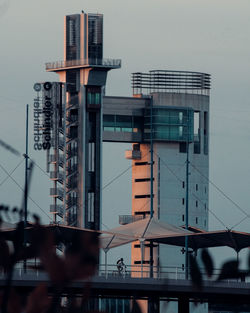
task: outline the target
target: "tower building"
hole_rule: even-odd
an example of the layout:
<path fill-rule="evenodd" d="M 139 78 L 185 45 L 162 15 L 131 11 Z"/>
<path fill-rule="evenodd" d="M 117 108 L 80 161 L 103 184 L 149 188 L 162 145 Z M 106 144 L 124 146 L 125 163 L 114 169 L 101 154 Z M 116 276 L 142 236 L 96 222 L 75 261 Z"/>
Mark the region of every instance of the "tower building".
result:
<path fill-rule="evenodd" d="M 133 144 L 132 151 L 127 153 L 128 157 L 132 159 L 132 213 L 133 219 L 149 216 L 151 207 L 151 196 L 153 196 L 153 215 L 162 221 L 178 226 L 190 225 L 200 229 L 208 230 L 208 190 L 209 160 L 208 151 L 209 100 L 210 76 L 204 73 L 177 71 L 151 71 L 147 73 L 133 73 L 132 82 L 134 97 L 150 97 L 150 107 L 144 107 L 144 125 L 143 134 L 144 140 L 139 144 Z M 185 257 L 179 248 L 164 245 L 160 245 L 154 248 L 154 266 L 170 266 L 184 268 L 185 264 Z M 141 264 L 140 244 L 136 243 L 132 245 L 132 265 Z M 149 249 L 146 249 L 144 263 L 150 265 Z M 153 163 L 152 177 L 151 181 L 151 162 Z"/>
<path fill-rule="evenodd" d="M 59 216 L 63 218 L 64 222 L 71 225 L 93 229 L 100 229 L 101 209 L 101 154 L 102 132 L 102 107 L 104 88 L 108 71 L 121 66 L 121 60 L 103 59 L 103 16 L 99 14 L 88 14 L 84 13 L 66 16 L 64 22 L 64 60 L 46 64 L 46 71 L 59 73 L 60 82 L 66 85 L 65 119 L 55 135 L 58 139 L 59 144 L 54 148 L 54 154 L 49 156 L 48 163 L 57 165 L 57 173 L 53 170 L 52 179 L 60 185 L 60 165 L 66 173 L 65 184 L 61 187 L 51 189 L 51 195 L 54 199 L 54 204 L 50 207 L 55 217 Z M 62 211 L 57 208 L 64 206 Z M 58 207 L 57 201 L 61 201 Z"/>

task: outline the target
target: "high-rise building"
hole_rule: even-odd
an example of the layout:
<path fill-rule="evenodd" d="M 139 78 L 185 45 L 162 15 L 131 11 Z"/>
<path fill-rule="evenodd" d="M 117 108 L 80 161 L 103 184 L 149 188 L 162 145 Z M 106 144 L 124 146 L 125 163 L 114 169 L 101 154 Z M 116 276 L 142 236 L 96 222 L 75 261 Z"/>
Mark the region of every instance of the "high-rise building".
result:
<path fill-rule="evenodd" d="M 58 186 L 50 191 L 54 201 L 51 210 L 55 217 L 61 216 L 66 224 L 93 229 L 100 229 L 101 211 L 101 154 L 102 132 L 102 107 L 104 88 L 108 71 L 121 66 L 120 60 L 103 59 L 103 16 L 99 14 L 89 14 L 83 13 L 66 16 L 64 23 L 64 60 L 59 62 L 47 63 L 45 70 L 59 74 L 60 82 L 66 86 L 65 119 L 55 135 L 58 139 L 58 144 L 54 150 L 54 154 L 49 156 L 49 164 L 56 164 L 57 171 L 53 170 L 52 178 Z M 60 166 L 66 174 L 65 182 L 60 181 Z M 62 187 L 57 184 L 62 183 Z"/>
<path fill-rule="evenodd" d="M 132 160 L 132 218 L 149 216 L 151 208 L 151 196 L 153 196 L 153 215 L 162 221 L 179 226 L 185 225 L 188 212 L 188 224 L 201 229 L 208 230 L 208 189 L 209 161 L 208 150 L 209 100 L 210 78 L 208 74 L 193 72 L 169 71 L 151 71 L 147 73 L 133 73 L 133 92 L 135 97 L 149 97 L 150 103 L 144 110 L 144 121 L 143 134 L 144 140 L 139 144 L 133 144 L 133 149 L 128 155 Z M 156 246 L 154 265 L 162 266 L 185 267 L 185 260 L 182 249 L 164 245 Z M 132 246 L 132 264 L 141 264 L 140 246 L 135 242 Z M 150 264 L 149 248 L 145 255 L 144 264 Z M 153 162 L 152 175 L 151 181 L 151 162 Z"/>

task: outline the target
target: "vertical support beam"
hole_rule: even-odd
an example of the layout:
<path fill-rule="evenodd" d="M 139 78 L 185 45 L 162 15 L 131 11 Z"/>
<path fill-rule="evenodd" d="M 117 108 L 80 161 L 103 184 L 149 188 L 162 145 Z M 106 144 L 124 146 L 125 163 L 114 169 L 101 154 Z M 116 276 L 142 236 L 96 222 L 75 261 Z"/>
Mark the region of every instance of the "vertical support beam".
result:
<path fill-rule="evenodd" d="M 151 296 L 153 297 L 149 297 L 148 302 L 148 312 L 157 313 L 161 312 L 160 311 L 160 306 L 159 297 L 155 296 Z"/>
<path fill-rule="evenodd" d="M 25 187 L 24 204 L 25 202 L 24 209 L 24 225 L 26 228 L 27 222 L 27 199 L 28 185 L 27 187 L 28 181 L 28 120 L 29 110 L 29 106 L 27 103 L 26 108 L 26 143 L 25 160 Z"/>
<path fill-rule="evenodd" d="M 150 164 L 150 172 L 151 170 L 150 181 L 151 185 L 149 186 L 151 187 L 150 194 L 150 217 L 152 220 L 154 214 L 153 201 L 153 177 L 154 173 L 153 172 L 154 161 L 153 154 L 154 153 L 153 148 L 153 99 L 151 96 L 150 103 L 150 155 L 151 159 Z M 154 242 L 150 241 L 150 277 L 153 277 L 153 243 Z"/>
<path fill-rule="evenodd" d="M 184 296 L 183 297 L 179 297 L 178 300 L 178 313 L 188 313 L 190 312 L 189 307 L 189 298 Z"/>
<path fill-rule="evenodd" d="M 154 218 L 153 217 L 154 212 L 153 209 L 153 176 L 153 167 L 154 163 L 153 154 L 154 153 L 153 148 L 153 99 L 151 96 L 150 103 L 150 174 L 150 189 L 150 219 Z M 152 279 L 153 275 L 153 243 L 154 242 L 150 241 L 150 276 Z M 154 311 L 154 305 L 153 301 L 154 301 L 152 297 L 149 297 L 148 302 L 148 313 L 153 313 Z"/>
<path fill-rule="evenodd" d="M 189 135 L 190 130 L 189 123 L 189 110 L 187 107 L 187 126 L 186 130 L 187 132 L 186 137 L 187 135 L 186 146 L 186 199 L 185 218 L 185 228 L 188 229 L 189 223 L 189 139 L 190 133 Z M 189 264 L 188 246 L 188 236 L 186 236 L 185 239 L 185 278 L 188 279 Z"/>
<path fill-rule="evenodd" d="M 27 236 L 26 232 L 27 222 L 28 211 L 27 207 L 28 199 L 28 122 L 29 110 L 29 106 L 27 103 L 26 108 L 26 141 L 25 160 L 25 181 L 24 200 L 24 247 L 26 247 L 27 241 Z M 26 257 L 24 260 L 23 266 L 25 274 L 26 272 L 27 266 L 26 261 Z"/>

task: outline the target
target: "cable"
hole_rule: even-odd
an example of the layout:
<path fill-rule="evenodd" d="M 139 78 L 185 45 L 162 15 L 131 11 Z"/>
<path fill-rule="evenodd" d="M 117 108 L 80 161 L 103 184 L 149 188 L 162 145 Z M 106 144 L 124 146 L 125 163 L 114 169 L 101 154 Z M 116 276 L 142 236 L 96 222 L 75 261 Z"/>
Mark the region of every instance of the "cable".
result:
<path fill-rule="evenodd" d="M 176 178 L 178 181 L 182 182 L 182 181 L 175 173 L 166 163 L 161 157 L 160 159 L 162 162 L 167 168 Z M 227 230 L 228 228 L 223 222 L 214 212 L 209 209 L 206 209 L 223 225 Z M 198 198 L 195 194 L 192 193 L 193 196 L 205 206 L 205 205 L 202 200 Z M 180 168 L 184 166 L 182 164 L 182 166 Z M 157 154 L 156 155 L 159 157 Z"/>
<path fill-rule="evenodd" d="M 102 225 L 108 230 L 110 229 L 106 226 L 108 225 L 105 225 L 103 222 Z"/>
<path fill-rule="evenodd" d="M 49 176 L 48 173 L 44 170 L 33 160 L 32 161 L 34 164 L 36 166 L 48 177 L 50 178 L 50 174 Z"/>
<path fill-rule="evenodd" d="M 115 177 L 101 189 L 103 190 L 110 185 L 116 180 L 122 176 L 124 174 L 130 169 L 134 166 L 132 165 L 130 166 L 121 173 Z"/>
<path fill-rule="evenodd" d="M 230 230 L 234 229 L 237 225 L 238 226 L 244 221 L 250 217 L 248 216 L 245 217 L 241 220 L 239 220 L 241 221 L 236 224 L 232 226 Z"/>
<path fill-rule="evenodd" d="M 10 175 L 0 163 L 1 170 L 2 169 L 9 177 L 10 178 L 11 178 L 20 189 L 24 192 L 24 190 L 20 185 L 11 175 L 11 173 Z M 52 220 L 52 218 L 37 204 L 29 195 L 28 197 L 42 212 L 48 217 Z"/>
<path fill-rule="evenodd" d="M 217 190 L 227 199 L 232 203 L 233 203 L 235 207 L 236 207 L 244 214 L 248 217 L 250 217 L 250 215 L 235 202 L 228 196 L 217 186 L 207 177 L 199 170 L 190 162 L 190 165 L 203 177 Z"/>
<path fill-rule="evenodd" d="M 169 171 L 173 174 L 175 178 L 181 182 L 184 181 L 178 177 L 175 173 L 165 162 L 162 158 L 161 159 L 160 156 L 156 153 L 154 151 L 154 153 L 159 159 L 160 158 L 161 162 L 166 166 Z M 178 169 L 178 170 L 183 167 L 185 163 Z"/>
<path fill-rule="evenodd" d="M 10 175 L 12 175 L 17 168 L 23 163 L 24 159 L 22 159 L 17 165 L 9 174 Z M 0 188 L 9 178 L 9 176 L 6 176 L 4 180 L 3 178 L 3 180 L 0 184 Z"/>
<path fill-rule="evenodd" d="M 223 227 L 226 227 L 224 228 L 229 229 L 223 221 L 210 209 L 206 209 L 223 225 Z M 205 204 L 198 196 L 193 193 L 192 192 L 192 196 L 194 196 L 204 207 L 205 205 Z"/>
<path fill-rule="evenodd" d="M 111 180 L 110 182 L 105 185 L 102 189 L 103 190 L 111 184 L 117 179 L 119 178 L 135 165 L 131 164 L 133 165 L 131 165 L 126 169 L 118 175 Z M 144 153 L 146 154 L 142 156 L 141 159 L 148 155 L 150 153 L 148 152 L 146 153 Z"/>

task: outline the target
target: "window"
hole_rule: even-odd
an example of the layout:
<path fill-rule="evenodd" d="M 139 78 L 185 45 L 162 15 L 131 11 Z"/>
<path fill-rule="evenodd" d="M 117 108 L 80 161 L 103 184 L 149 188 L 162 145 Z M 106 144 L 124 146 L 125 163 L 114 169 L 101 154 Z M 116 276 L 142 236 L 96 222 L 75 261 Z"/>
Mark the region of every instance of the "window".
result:
<path fill-rule="evenodd" d="M 150 211 L 138 211 L 134 213 L 136 214 L 134 215 L 143 215 L 144 218 L 145 216 L 150 214 Z"/>
<path fill-rule="evenodd" d="M 198 184 L 196 184 L 196 191 L 198 191 Z"/>
<path fill-rule="evenodd" d="M 196 224 L 198 224 L 198 217 L 196 217 Z"/>
<path fill-rule="evenodd" d="M 185 219 L 185 216 L 183 214 L 182 216 L 182 220 L 184 223 Z"/>
<path fill-rule="evenodd" d="M 182 188 L 185 188 L 185 182 L 183 180 L 182 184 Z"/>
<path fill-rule="evenodd" d="M 183 197 L 182 199 L 182 205 L 186 204 L 185 203 L 185 199 Z"/>
<path fill-rule="evenodd" d="M 208 112 L 204 112 L 204 142 L 203 151 L 206 156 L 208 153 Z"/>
<path fill-rule="evenodd" d="M 186 145 L 187 146 L 186 142 L 180 142 L 179 147 L 179 152 L 182 153 L 186 153 L 187 151 Z"/>
<path fill-rule="evenodd" d="M 143 264 L 150 264 L 150 261 L 144 260 L 143 259 Z M 141 261 L 134 261 L 134 263 L 135 265 L 140 264 L 141 264 Z"/>
<path fill-rule="evenodd" d="M 145 162 L 135 162 L 135 165 L 138 166 L 148 165 L 151 163 Z"/>
<path fill-rule="evenodd" d="M 101 91 L 100 87 L 87 87 L 87 104 L 88 108 L 95 108 L 95 107 L 99 108 L 101 104 Z"/>
<path fill-rule="evenodd" d="M 133 180 L 136 182 L 148 182 L 152 179 L 148 178 L 139 178 L 137 179 Z M 153 179 L 154 181 L 154 178 Z"/>
<path fill-rule="evenodd" d="M 196 207 L 198 207 L 198 201 L 196 199 Z"/>
<path fill-rule="evenodd" d="M 94 197 L 95 197 L 93 192 L 89 192 L 88 195 L 88 222 L 94 222 Z"/>
<path fill-rule="evenodd" d="M 200 154 L 200 112 L 194 112 L 194 153 L 196 154 Z"/>
<path fill-rule="evenodd" d="M 139 248 L 142 246 L 139 244 L 134 244 L 134 248 Z M 150 246 L 149 242 L 148 244 L 144 244 L 144 247 L 150 247 Z M 158 245 L 157 244 L 153 244 L 153 247 L 158 247 Z"/>
<path fill-rule="evenodd" d="M 151 198 L 151 195 L 149 194 L 145 194 L 147 195 L 135 195 L 135 197 L 133 198 L 138 199 L 147 198 Z M 154 195 L 153 196 L 154 198 Z"/>

